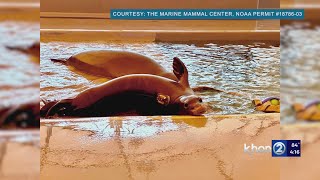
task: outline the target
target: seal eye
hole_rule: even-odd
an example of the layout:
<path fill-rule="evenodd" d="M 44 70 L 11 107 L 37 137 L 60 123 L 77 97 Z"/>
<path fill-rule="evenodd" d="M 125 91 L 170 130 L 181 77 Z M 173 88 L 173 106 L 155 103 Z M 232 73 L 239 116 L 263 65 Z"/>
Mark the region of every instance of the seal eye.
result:
<path fill-rule="evenodd" d="M 202 103 L 203 102 L 202 98 L 199 98 L 199 102 Z"/>
<path fill-rule="evenodd" d="M 185 103 L 184 106 L 184 108 L 188 108 L 188 103 Z"/>

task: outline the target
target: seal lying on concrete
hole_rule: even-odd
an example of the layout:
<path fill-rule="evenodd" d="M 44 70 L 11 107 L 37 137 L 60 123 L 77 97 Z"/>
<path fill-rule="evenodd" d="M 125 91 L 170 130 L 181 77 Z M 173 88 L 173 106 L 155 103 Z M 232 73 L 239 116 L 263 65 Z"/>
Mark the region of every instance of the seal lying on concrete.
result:
<path fill-rule="evenodd" d="M 202 102 L 202 99 L 194 94 L 193 90 L 189 87 L 187 70 L 185 66 L 179 71 L 181 72 L 175 71 L 178 81 L 159 76 L 148 74 L 134 74 L 122 76 L 111 80 L 96 87 L 90 88 L 82 92 L 75 97 L 70 99 L 64 99 L 57 102 L 51 102 L 46 104 L 41 110 L 41 115 L 45 117 L 55 116 L 53 115 L 64 116 L 92 117 L 94 116 L 110 116 L 120 112 L 132 109 L 138 110 L 139 115 L 174 115 L 178 114 L 183 115 L 200 115 L 206 112 L 206 108 Z M 174 57 L 175 61 L 179 61 L 179 59 Z"/>
<path fill-rule="evenodd" d="M 32 56 L 34 61 L 38 63 L 40 63 L 40 42 L 36 42 L 34 43 L 30 46 L 22 47 L 11 46 L 7 46 L 7 48 L 11 50 L 15 50 Z"/>
<path fill-rule="evenodd" d="M 301 105 L 303 104 L 298 104 L 298 103 L 293 105 L 293 109 L 295 110 L 297 119 L 304 120 L 316 121 L 320 121 L 320 101 L 318 100 L 313 102 L 312 102 L 305 106 Z"/>
<path fill-rule="evenodd" d="M 154 60 L 150 58 L 136 53 L 123 51 L 105 50 L 97 50 L 95 51 L 89 51 L 80 53 L 72 56 L 67 59 L 50 59 L 55 62 L 59 62 L 67 65 L 73 67 L 81 72 L 96 76 L 105 77 L 111 79 L 131 74 L 149 74 L 156 75 L 168 78 L 177 82 L 180 77 L 177 77 L 177 75 L 182 74 L 183 68 L 185 66 L 183 62 L 179 60 L 173 61 L 173 73 L 166 70 Z M 191 88 L 195 91 L 201 91 L 203 90 L 210 91 L 223 92 L 214 88 L 205 86 Z"/>
<path fill-rule="evenodd" d="M 270 97 L 262 101 L 258 100 L 253 100 L 252 102 L 254 105 L 256 110 L 264 112 L 275 112 L 279 113 L 280 111 L 280 98 L 274 97 Z"/>

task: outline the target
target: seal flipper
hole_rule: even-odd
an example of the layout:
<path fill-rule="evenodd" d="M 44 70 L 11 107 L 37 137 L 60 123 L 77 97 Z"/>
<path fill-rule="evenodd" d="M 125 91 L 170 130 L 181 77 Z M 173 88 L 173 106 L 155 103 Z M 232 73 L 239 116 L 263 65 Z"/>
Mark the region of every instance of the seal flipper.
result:
<path fill-rule="evenodd" d="M 167 106 L 170 102 L 170 96 L 164 94 L 158 93 L 157 96 L 157 102 L 160 104 Z"/>
<path fill-rule="evenodd" d="M 30 103 L 22 104 L 11 107 L 5 108 L 6 109 L 0 111 L 0 126 L 12 127 L 12 125 L 15 127 L 23 128 L 30 127 L 39 127 L 40 123 L 39 110 L 39 102 L 32 102 Z"/>
<path fill-rule="evenodd" d="M 56 102 L 52 102 L 48 103 L 47 107 L 44 107 L 41 109 L 45 108 L 42 113 L 43 115 L 46 110 L 44 117 L 50 117 L 55 115 L 56 114 L 60 115 L 58 116 L 63 116 L 70 115 L 70 114 L 74 109 L 74 107 L 72 105 L 72 100 L 74 99 L 66 99 Z"/>
<path fill-rule="evenodd" d="M 194 92 L 196 92 L 209 91 L 214 92 L 225 92 L 222 90 L 216 89 L 212 87 L 206 86 L 199 86 L 191 88 Z"/>
<path fill-rule="evenodd" d="M 10 50 L 19 51 L 25 53 L 27 53 L 27 47 L 23 47 L 11 46 L 5 46 L 6 48 Z"/>
<path fill-rule="evenodd" d="M 30 54 L 35 56 L 39 56 L 40 52 L 40 42 L 36 42 L 34 43 L 30 46 L 5 46 L 7 49 L 21 52 L 26 54 Z"/>
<path fill-rule="evenodd" d="M 42 99 L 40 100 L 45 104 L 40 110 L 40 116 L 42 117 L 46 117 L 46 115 L 51 108 L 58 102 L 56 101 L 49 101 Z"/>
<path fill-rule="evenodd" d="M 188 71 L 185 65 L 179 58 L 175 57 L 173 59 L 173 72 L 176 76 L 181 84 L 187 87 L 189 87 L 188 76 Z"/>
<path fill-rule="evenodd" d="M 67 59 L 62 59 L 64 58 L 59 59 L 51 58 L 50 60 L 54 62 L 56 62 L 66 64 L 67 63 Z"/>

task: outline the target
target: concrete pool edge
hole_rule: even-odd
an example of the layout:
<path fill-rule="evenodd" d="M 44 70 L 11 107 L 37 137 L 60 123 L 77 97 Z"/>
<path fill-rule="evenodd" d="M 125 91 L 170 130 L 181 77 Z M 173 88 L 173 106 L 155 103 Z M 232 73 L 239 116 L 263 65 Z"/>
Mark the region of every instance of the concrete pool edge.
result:
<path fill-rule="evenodd" d="M 171 117 L 182 119 L 192 119 L 207 118 L 216 119 L 235 118 L 237 119 L 249 117 L 248 118 L 270 117 L 274 117 L 279 116 L 280 119 L 280 114 L 278 113 L 262 113 L 260 114 L 240 114 L 220 115 L 214 115 L 194 116 L 186 116 L 182 115 L 168 116 L 122 116 L 102 117 L 98 117 L 78 118 L 64 118 L 50 119 L 46 119 L 44 118 L 40 119 L 41 124 L 43 124 L 53 122 L 61 122 L 65 121 L 80 122 L 87 122 L 97 120 L 112 118 L 119 119 L 138 119 L 142 117 L 150 118 L 154 119 L 163 118 L 173 118 Z"/>
<path fill-rule="evenodd" d="M 319 179 L 320 173 L 318 167 L 318 163 L 320 160 L 320 156 L 318 155 L 320 146 L 320 123 L 314 123 L 290 124 L 282 125 L 280 126 L 281 132 L 281 139 L 296 140 L 301 140 L 301 157 L 295 158 L 283 158 L 281 161 L 281 179 L 289 179 L 293 180 L 308 179 Z"/>
<path fill-rule="evenodd" d="M 297 123 L 293 124 L 283 124 L 281 125 L 281 129 L 292 129 L 307 128 L 319 128 L 320 130 L 320 122 L 312 122 L 314 123 L 310 123 L 296 124 Z"/>
<path fill-rule="evenodd" d="M 257 115 L 238 115 L 218 116 L 214 119 L 209 120 L 206 125 L 200 128 L 194 127 L 185 128 L 184 122 L 178 124 L 179 128 L 168 131 L 168 123 L 164 123 L 145 121 L 136 125 L 131 123 L 119 123 L 112 120 L 112 131 L 106 130 L 103 123 L 97 123 L 90 127 L 102 126 L 97 134 L 87 129 L 76 128 L 80 123 L 67 123 L 57 126 L 50 124 L 41 125 L 41 168 L 40 172 L 41 178 L 52 179 L 87 179 L 83 177 L 97 177 L 102 175 L 107 179 L 147 179 L 183 179 L 233 179 L 263 179 L 279 177 L 279 160 L 271 157 L 269 153 L 251 155 L 244 152 L 244 143 L 252 143 L 256 145 L 269 145 L 272 139 L 279 139 L 280 114 L 261 114 Z M 150 126 L 161 129 L 151 136 L 139 135 L 139 131 L 143 130 L 148 131 Z M 125 136 L 127 128 L 134 131 L 133 135 Z M 218 119 L 224 117 L 228 119 Z M 99 121 L 104 122 L 104 118 Z M 186 168 L 191 170 L 186 172 Z M 183 118 L 192 118 L 184 116 Z"/>
<path fill-rule="evenodd" d="M 1 130 L 0 133 L 0 179 L 8 180 L 19 179 L 39 179 L 40 154 L 40 133 L 38 129 L 31 130 Z"/>
<path fill-rule="evenodd" d="M 203 128 L 209 126 L 216 126 L 211 124 L 226 122 L 227 125 L 222 125 L 221 128 L 229 128 L 234 126 L 238 126 L 241 128 L 239 130 L 247 126 L 252 127 L 250 131 L 254 132 L 262 130 L 265 125 L 268 124 L 272 126 L 276 125 L 280 126 L 280 113 L 266 113 L 264 114 L 244 114 L 222 115 L 193 116 L 182 116 L 178 115 L 174 116 L 121 116 L 105 117 L 73 118 L 67 117 L 69 118 L 45 119 L 40 119 L 40 129 L 47 126 L 50 127 L 64 127 L 68 128 L 69 126 L 73 128 L 78 127 L 80 131 L 87 131 L 94 132 L 98 134 L 100 130 L 95 128 L 91 129 L 93 125 L 94 126 L 99 127 L 109 126 L 107 124 L 112 124 L 117 123 L 126 125 L 130 124 L 138 130 L 135 131 L 144 131 L 143 124 L 149 127 L 157 130 L 161 130 L 161 132 L 172 131 L 181 131 L 182 129 L 197 128 Z M 150 122 L 164 124 L 168 128 L 159 127 Z M 155 136 L 155 134 L 151 134 L 150 136 Z M 126 135 L 122 136 L 126 138 Z M 154 125 L 150 125 L 150 123 Z M 279 130 L 280 133 L 280 127 Z"/>
<path fill-rule="evenodd" d="M 75 29 L 40 29 L 41 42 L 62 41 L 67 42 L 90 42 L 113 41 L 136 42 L 185 42 L 183 43 L 198 41 L 219 41 L 232 42 L 255 41 L 262 41 L 275 42 L 272 44 L 279 44 L 280 34 L 280 30 L 228 30 L 230 31 L 222 30 L 211 30 L 213 31 L 205 30 L 201 31 L 201 30 L 192 31 L 166 30 L 97 30 Z"/>
<path fill-rule="evenodd" d="M 20 129 L 22 130 L 0 130 L 0 138 L 3 137 L 7 137 L 18 136 L 27 134 L 30 135 L 39 135 L 39 129 L 34 129 L 26 130 Z"/>

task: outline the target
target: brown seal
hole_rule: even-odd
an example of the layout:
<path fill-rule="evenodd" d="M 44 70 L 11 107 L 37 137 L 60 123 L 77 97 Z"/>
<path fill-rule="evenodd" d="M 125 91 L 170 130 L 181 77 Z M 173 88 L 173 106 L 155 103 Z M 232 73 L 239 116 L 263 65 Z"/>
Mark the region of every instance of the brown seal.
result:
<path fill-rule="evenodd" d="M 148 57 L 136 53 L 124 51 L 104 50 L 97 50 L 95 51 L 89 51 L 76 54 L 72 56 L 67 59 L 51 59 L 52 61 L 57 62 L 63 63 L 69 66 L 73 67 L 80 72 L 96 76 L 105 77 L 111 79 L 131 74 L 149 74 L 156 75 L 168 78 L 177 82 L 180 77 L 177 77 L 176 74 L 182 74 L 183 68 L 186 65 L 181 61 L 173 61 L 173 71 L 169 72 L 154 60 Z M 214 88 L 205 86 L 191 88 L 195 91 L 207 91 L 224 92 Z"/>
<path fill-rule="evenodd" d="M 70 57 L 67 59 L 51 59 L 52 61 L 64 63 L 69 66 L 71 66 L 78 70 L 88 74 L 110 78 L 111 79 L 126 75 L 133 74 L 151 74 L 160 76 L 168 78 L 177 81 L 177 77 L 171 72 L 166 71 L 165 69 L 154 60 L 150 58 L 136 53 L 124 51 L 102 50 L 97 50 L 95 51 L 90 51 L 79 53 Z M 181 61 L 176 63 L 182 63 Z"/>
<path fill-rule="evenodd" d="M 44 117 L 48 117 L 56 115 L 63 116 L 107 116 L 116 114 L 115 111 L 127 111 L 130 109 L 134 109 L 139 111 L 141 115 L 174 115 L 178 114 L 185 115 L 202 115 L 206 110 L 201 98 L 195 95 L 193 91 L 189 86 L 188 79 L 188 72 L 184 64 L 179 71 L 174 71 L 174 72 L 179 81 L 175 81 L 164 77 L 148 74 L 137 74 L 125 75 L 111 80 L 98 86 L 86 90 L 82 92 L 75 97 L 70 99 L 64 99 L 57 102 L 48 103 L 41 109 L 41 113 Z M 181 61 L 177 58 L 174 58 L 174 61 Z"/>

